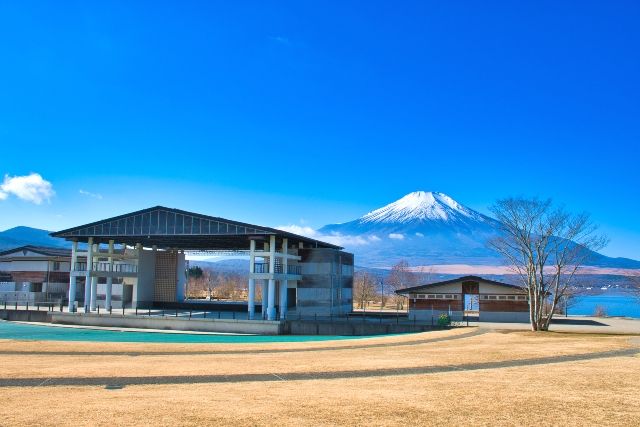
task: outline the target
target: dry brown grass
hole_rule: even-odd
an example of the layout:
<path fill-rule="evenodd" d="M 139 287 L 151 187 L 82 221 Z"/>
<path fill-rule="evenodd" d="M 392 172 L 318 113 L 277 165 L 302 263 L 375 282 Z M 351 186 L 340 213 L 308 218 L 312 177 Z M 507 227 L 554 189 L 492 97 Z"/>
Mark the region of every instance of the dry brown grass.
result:
<path fill-rule="evenodd" d="M 377 425 L 471 423 L 483 425 L 546 425 L 581 424 L 640 425 L 640 357 L 615 358 L 522 367 L 431 374 L 345 379 L 265 382 L 219 383 L 180 385 L 128 386 L 120 390 L 107 390 L 98 386 L 20 388 L 3 388 L 0 409 L 0 424 L 71 424 L 94 425 L 119 424 L 173 424 L 192 425 L 215 424 L 266 424 L 297 425 L 372 424 Z M 194 345 L 2 342 L 1 351 L 134 351 L 144 354 L 134 357 L 127 355 L 0 355 L 0 376 L 5 377 L 145 376 L 269 373 L 338 371 L 397 367 L 457 365 L 473 363 L 543 357 L 555 354 L 579 354 L 631 347 L 627 337 L 516 332 L 504 333 L 496 332 L 449 341 L 415 344 L 415 341 L 467 332 L 456 330 L 395 337 L 336 342 L 252 345 Z M 328 348 L 386 342 L 400 344 L 381 348 L 332 349 Z M 294 349 L 313 348 L 318 351 L 287 353 L 251 353 L 259 349 Z M 241 354 L 187 354 L 191 351 L 248 350 Z M 162 350 L 186 354 L 158 355 Z"/>

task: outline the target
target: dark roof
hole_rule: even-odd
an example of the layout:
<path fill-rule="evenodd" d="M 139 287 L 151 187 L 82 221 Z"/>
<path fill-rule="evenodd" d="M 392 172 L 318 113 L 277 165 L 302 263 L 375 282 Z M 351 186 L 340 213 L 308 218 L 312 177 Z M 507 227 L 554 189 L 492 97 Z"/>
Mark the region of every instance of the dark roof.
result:
<path fill-rule="evenodd" d="M 86 243 L 89 237 L 94 237 L 94 243 L 106 243 L 110 240 L 131 245 L 140 243 L 147 247 L 155 245 L 161 248 L 241 250 L 249 249 L 249 238 L 268 241 L 268 236 L 275 235 L 278 242 L 287 237 L 290 244 L 303 243 L 304 247 L 342 249 L 338 246 L 292 233 L 272 228 L 160 206 L 133 212 L 52 233 L 51 236 Z"/>
<path fill-rule="evenodd" d="M 521 290 L 523 290 L 523 288 L 519 286 L 496 281 L 482 278 L 478 276 L 469 275 L 467 276 L 463 276 L 458 278 L 445 281 L 431 283 L 423 285 L 401 289 L 396 291 L 397 294 L 403 294 L 415 292 L 425 290 L 430 288 L 459 282 L 470 281 L 474 281 L 483 282 L 499 286 Z"/>
<path fill-rule="evenodd" d="M 28 251 L 37 253 L 45 256 L 60 257 L 71 257 L 71 250 L 63 248 L 49 247 L 39 246 L 28 245 L 24 246 L 18 247 L 0 252 L 0 256 L 8 255 L 14 253 L 24 251 Z"/>

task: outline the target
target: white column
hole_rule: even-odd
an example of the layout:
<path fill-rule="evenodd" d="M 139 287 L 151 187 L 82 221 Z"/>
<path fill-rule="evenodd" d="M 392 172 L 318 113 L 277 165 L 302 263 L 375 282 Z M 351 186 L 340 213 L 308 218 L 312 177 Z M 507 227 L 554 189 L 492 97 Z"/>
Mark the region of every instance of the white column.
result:
<path fill-rule="evenodd" d="M 75 270 L 76 266 L 77 258 L 77 249 L 78 245 L 77 241 L 72 241 L 72 250 L 70 272 L 69 299 L 69 303 L 68 308 L 69 312 L 72 312 L 74 305 L 76 301 L 77 279 L 75 275 L 73 274 Z"/>
<path fill-rule="evenodd" d="M 97 276 L 93 276 L 91 282 L 90 306 L 90 308 L 91 312 L 92 311 L 96 310 L 97 300 L 97 284 L 98 280 Z M 95 252 L 99 252 L 99 244 L 94 244 L 92 247 Z M 97 261 L 99 260 L 99 256 L 96 260 Z"/>
<path fill-rule="evenodd" d="M 136 243 L 135 247 L 137 260 L 137 270 L 136 277 L 134 281 L 132 296 L 131 308 L 135 308 L 138 306 L 139 300 L 138 302 L 140 279 L 140 274 L 142 259 L 142 255 L 143 247 L 141 243 Z M 178 254 L 176 258 L 179 258 L 179 251 Z M 176 267 L 177 270 L 177 264 Z"/>
<path fill-rule="evenodd" d="M 269 279 L 268 290 L 269 294 L 268 297 L 268 301 L 267 316 L 268 320 L 275 320 L 275 316 L 276 312 L 275 307 L 275 279 Z M 275 242 L 276 236 L 271 234 L 269 247 L 270 251 L 269 268 L 269 272 L 271 275 L 275 274 L 275 262 L 276 244 Z"/>
<path fill-rule="evenodd" d="M 106 286 L 105 309 L 109 309 L 112 305 L 112 289 L 113 277 L 109 276 L 106 280 L 107 281 Z M 108 252 L 110 255 L 113 254 L 114 248 L 114 240 L 109 240 L 108 248 Z M 109 270 L 112 275 L 113 272 L 113 265 L 114 265 L 112 256 L 108 257 L 109 265 Z"/>
<path fill-rule="evenodd" d="M 262 306 L 261 304 L 262 319 L 266 319 L 267 315 L 268 295 L 268 280 L 264 279 L 262 282 L 261 288 L 262 292 Z M 265 252 L 269 251 L 269 243 L 265 242 L 263 246 L 263 248 Z"/>
<path fill-rule="evenodd" d="M 84 303 L 85 307 L 89 306 L 91 295 L 91 273 L 93 269 L 93 238 L 89 236 L 87 247 L 86 267 L 85 282 L 85 289 L 84 296 L 85 294 Z"/>
<path fill-rule="evenodd" d="M 285 279 L 280 282 L 280 299 L 279 303 L 280 307 L 280 320 L 285 320 L 287 311 L 287 296 L 288 280 Z M 282 248 L 283 256 L 283 272 L 286 276 L 288 273 L 288 238 L 283 238 Z"/>
<path fill-rule="evenodd" d="M 255 279 L 251 275 L 254 274 L 255 258 L 254 251 L 255 253 L 255 240 L 250 240 L 250 275 L 248 286 L 248 319 L 253 320 L 255 316 Z"/>

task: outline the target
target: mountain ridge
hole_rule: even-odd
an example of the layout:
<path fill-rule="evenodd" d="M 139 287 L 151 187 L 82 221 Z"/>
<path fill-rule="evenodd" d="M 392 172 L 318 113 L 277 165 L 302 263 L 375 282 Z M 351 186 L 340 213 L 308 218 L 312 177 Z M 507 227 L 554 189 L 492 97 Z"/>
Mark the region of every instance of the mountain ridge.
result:
<path fill-rule="evenodd" d="M 500 236 L 500 223 L 492 218 L 465 206 L 444 193 L 437 192 L 415 191 L 395 201 L 353 220 L 339 224 L 329 224 L 317 230 L 321 238 L 343 241 L 346 249 L 354 253 L 360 264 L 375 267 L 388 267 L 401 260 L 406 260 L 413 265 L 452 264 L 483 265 L 502 265 L 502 257 L 487 245 L 490 239 Z M 612 258 L 595 252 L 589 265 L 616 268 L 640 268 L 640 262 L 629 258 Z"/>

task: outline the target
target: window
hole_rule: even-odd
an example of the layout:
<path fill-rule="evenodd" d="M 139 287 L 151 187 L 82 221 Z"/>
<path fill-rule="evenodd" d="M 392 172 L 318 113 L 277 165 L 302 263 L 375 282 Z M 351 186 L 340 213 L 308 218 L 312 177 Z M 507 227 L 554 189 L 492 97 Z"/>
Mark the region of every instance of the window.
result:
<path fill-rule="evenodd" d="M 53 271 L 60 271 L 61 269 L 61 263 L 58 261 L 54 261 L 53 264 Z"/>

